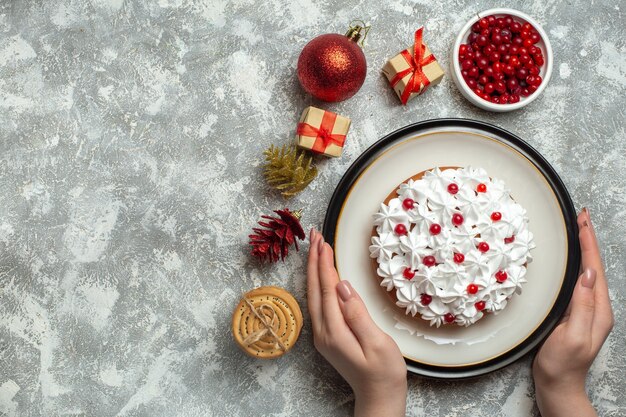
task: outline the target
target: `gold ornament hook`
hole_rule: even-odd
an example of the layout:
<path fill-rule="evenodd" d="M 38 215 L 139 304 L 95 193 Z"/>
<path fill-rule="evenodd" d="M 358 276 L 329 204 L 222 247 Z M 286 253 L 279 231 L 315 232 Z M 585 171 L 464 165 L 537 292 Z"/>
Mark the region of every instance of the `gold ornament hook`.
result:
<path fill-rule="evenodd" d="M 362 20 L 356 19 L 350 22 L 349 28 L 345 36 L 359 45 L 364 48 L 364 42 L 371 27 L 372 26 L 366 25 Z"/>

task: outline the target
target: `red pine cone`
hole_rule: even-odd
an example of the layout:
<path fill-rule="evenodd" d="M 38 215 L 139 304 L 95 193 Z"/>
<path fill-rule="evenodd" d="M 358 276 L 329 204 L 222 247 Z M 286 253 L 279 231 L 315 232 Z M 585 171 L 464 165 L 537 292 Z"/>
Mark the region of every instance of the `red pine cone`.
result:
<path fill-rule="evenodd" d="M 254 234 L 249 235 L 252 254 L 257 257 L 263 262 L 267 261 L 272 262 L 277 262 L 279 258 L 283 261 L 288 254 L 289 246 L 294 244 L 297 251 L 298 248 L 296 237 L 302 240 L 305 238 L 305 233 L 299 221 L 301 211 L 291 212 L 288 209 L 274 211 L 279 217 L 263 215 L 262 218 L 268 220 L 268 223 L 262 220 L 257 223 L 264 228 L 253 228 Z"/>

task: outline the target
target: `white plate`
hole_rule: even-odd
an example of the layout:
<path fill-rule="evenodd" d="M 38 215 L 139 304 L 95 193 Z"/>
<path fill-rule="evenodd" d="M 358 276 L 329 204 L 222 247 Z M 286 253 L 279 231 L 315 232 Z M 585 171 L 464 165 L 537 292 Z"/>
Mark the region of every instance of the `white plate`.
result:
<path fill-rule="evenodd" d="M 364 300 L 375 322 L 396 341 L 413 372 L 438 377 L 466 377 L 488 372 L 508 364 L 534 347 L 552 328 L 563 311 L 571 295 L 571 289 L 563 283 L 576 279 L 577 245 L 572 245 L 573 207 L 565 189 L 552 169 L 540 155 L 528 155 L 529 146 L 509 133 L 479 122 L 455 120 L 438 120 L 412 125 L 384 138 L 367 151 L 347 172 L 331 201 L 323 233 L 334 244 L 336 265 L 341 279 L 348 279 Z M 505 181 L 511 189 L 513 198 L 526 208 L 537 247 L 533 252 L 534 261 L 528 265 L 527 282 L 521 295 L 515 295 L 499 315 L 489 315 L 468 328 L 454 326 L 430 327 L 427 321 L 405 315 L 403 309 L 396 307 L 384 289 L 378 285 L 379 280 L 372 266 L 368 249 L 372 227 L 372 215 L 378 211 L 381 202 L 401 183 L 416 173 L 439 166 L 469 166 L 486 168 L 489 175 Z M 510 143 L 513 137 L 520 143 Z"/>

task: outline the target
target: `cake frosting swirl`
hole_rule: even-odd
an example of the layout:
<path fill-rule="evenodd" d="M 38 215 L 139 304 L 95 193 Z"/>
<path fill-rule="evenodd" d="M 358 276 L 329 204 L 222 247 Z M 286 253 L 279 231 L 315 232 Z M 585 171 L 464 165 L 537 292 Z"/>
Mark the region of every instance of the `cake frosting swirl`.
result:
<path fill-rule="evenodd" d="M 486 312 L 497 313 L 504 309 L 512 295 L 520 293 L 526 280 L 527 265 L 533 260 L 530 252 L 535 246 L 532 233 L 528 229 L 528 219 L 525 209 L 511 197 L 509 189 L 503 181 L 490 177 L 483 168 L 465 167 L 443 169 L 435 168 L 416 176 L 400 185 L 391 199 L 381 204 L 380 209 L 373 217 L 374 231 L 369 249 L 370 255 L 377 262 L 377 274 L 381 279 L 380 285 L 388 291 L 395 291 L 396 305 L 404 309 L 407 315 L 419 316 L 436 326 L 454 323 L 461 326 L 469 326 L 483 317 Z"/>

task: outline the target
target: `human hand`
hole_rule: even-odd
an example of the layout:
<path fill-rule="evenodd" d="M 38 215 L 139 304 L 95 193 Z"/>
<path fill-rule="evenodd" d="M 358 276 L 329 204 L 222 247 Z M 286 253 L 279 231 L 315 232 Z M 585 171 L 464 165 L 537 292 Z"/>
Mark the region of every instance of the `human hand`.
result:
<path fill-rule="evenodd" d="M 584 272 L 579 277 L 569 306 L 560 322 L 539 350 L 533 362 L 533 375 L 535 383 L 537 403 L 543 417 L 556 416 L 596 416 L 595 411 L 589 401 L 585 391 L 585 379 L 591 365 L 611 330 L 614 322 L 603 265 L 600 252 L 588 210 L 584 209 L 578 216 L 579 238 L 582 254 L 582 263 L 581 268 Z"/>
<path fill-rule="evenodd" d="M 355 395 L 355 416 L 405 416 L 407 384 L 407 368 L 401 353 L 395 342 L 373 322 L 361 298 L 346 280 L 340 281 L 333 262 L 333 250 L 324 240 L 320 233 L 312 229 L 310 236 L 310 245 L 307 276 L 307 290 L 308 306 L 312 324 L 315 347 L 352 387 Z"/>

